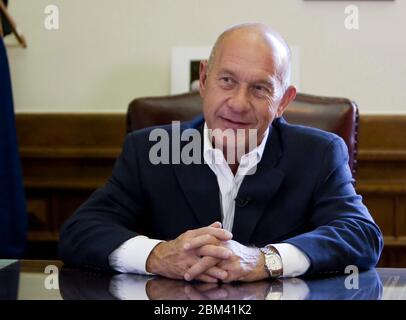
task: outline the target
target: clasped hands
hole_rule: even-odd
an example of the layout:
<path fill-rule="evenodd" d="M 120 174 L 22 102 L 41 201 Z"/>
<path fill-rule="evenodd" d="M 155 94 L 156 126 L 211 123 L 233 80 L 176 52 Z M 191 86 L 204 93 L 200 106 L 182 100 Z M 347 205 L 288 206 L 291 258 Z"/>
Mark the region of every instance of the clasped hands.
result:
<path fill-rule="evenodd" d="M 183 279 L 187 281 L 198 280 L 205 282 L 216 283 L 219 279 L 223 282 L 241 281 L 248 282 L 266 279 L 268 275 L 264 267 L 264 256 L 258 248 L 245 246 L 232 239 L 232 235 L 229 231 L 222 229 L 220 222 L 216 222 L 208 226 L 197 229 L 187 231 L 175 239 L 170 241 L 160 243 L 153 249 L 148 258 L 146 264 L 146 271 L 169 278 L 176 279 Z"/>

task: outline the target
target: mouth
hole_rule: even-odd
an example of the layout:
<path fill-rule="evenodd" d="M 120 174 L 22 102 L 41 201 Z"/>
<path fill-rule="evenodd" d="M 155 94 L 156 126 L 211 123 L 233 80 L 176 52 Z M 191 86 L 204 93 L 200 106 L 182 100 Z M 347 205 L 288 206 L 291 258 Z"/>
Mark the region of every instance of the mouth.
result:
<path fill-rule="evenodd" d="M 232 119 L 219 116 L 219 117 L 227 128 L 235 129 L 242 128 L 246 128 L 250 126 L 250 123 L 248 122 Z"/>

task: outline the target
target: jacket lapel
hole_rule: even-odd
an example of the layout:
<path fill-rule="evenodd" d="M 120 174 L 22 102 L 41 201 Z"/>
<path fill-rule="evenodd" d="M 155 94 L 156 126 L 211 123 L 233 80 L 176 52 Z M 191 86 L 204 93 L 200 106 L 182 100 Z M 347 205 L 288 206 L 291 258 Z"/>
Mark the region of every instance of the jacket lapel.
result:
<path fill-rule="evenodd" d="M 243 244 L 250 244 L 250 238 L 257 224 L 264 212 L 266 207 L 275 195 L 279 188 L 285 176 L 282 170 L 275 168 L 279 160 L 282 155 L 282 151 L 278 126 L 280 119 L 275 119 L 275 125 L 270 128 L 270 134 L 267 141 L 261 161 L 257 164 L 257 171 L 252 175 L 247 175 L 244 179 L 238 193 L 238 198 L 243 199 L 250 199 L 248 203 L 244 206 L 237 206 L 236 203 L 233 229 L 233 239 Z"/>
<path fill-rule="evenodd" d="M 187 165 L 182 163 L 175 166 L 175 174 L 181 189 L 185 196 L 191 208 L 193 213 L 202 227 L 207 226 L 216 221 L 221 221 L 221 214 L 219 190 L 216 176 L 212 171 L 207 164 L 204 164 L 203 155 L 203 124 L 200 124 L 197 129 L 199 130 L 201 138 L 201 160 L 200 164 L 193 164 Z M 187 143 L 182 143 L 181 147 L 183 147 Z"/>
<path fill-rule="evenodd" d="M 249 244 L 251 236 L 266 207 L 277 192 L 285 176 L 282 170 L 275 168 L 282 154 L 279 130 L 279 122 L 283 122 L 283 119 L 275 119 L 273 124 L 270 128 L 270 132 L 261 161 L 257 166 L 257 171 L 252 175 L 247 175 L 244 179 L 238 193 L 238 198 L 243 199 L 251 198 L 248 204 L 240 207 L 236 205 L 233 229 L 234 240 L 244 244 Z M 191 208 L 193 213 L 202 227 L 209 225 L 216 221 L 221 221 L 221 213 L 219 189 L 217 179 L 215 175 L 203 159 L 203 139 L 201 139 L 201 164 L 195 164 L 187 165 L 182 163 L 175 166 L 175 174 L 181 189 L 185 196 Z M 197 126 L 202 138 L 204 121 Z M 183 142 L 181 148 L 187 143 Z"/>

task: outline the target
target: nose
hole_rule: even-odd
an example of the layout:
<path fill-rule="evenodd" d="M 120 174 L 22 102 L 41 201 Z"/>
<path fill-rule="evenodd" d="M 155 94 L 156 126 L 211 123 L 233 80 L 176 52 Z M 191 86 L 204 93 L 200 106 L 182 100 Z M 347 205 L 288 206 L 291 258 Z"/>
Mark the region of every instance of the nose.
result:
<path fill-rule="evenodd" d="M 250 102 L 249 104 L 248 89 L 245 85 L 241 85 L 234 89 L 231 96 L 229 100 L 229 105 L 231 109 L 235 112 L 241 113 L 247 111 L 249 108 Z"/>

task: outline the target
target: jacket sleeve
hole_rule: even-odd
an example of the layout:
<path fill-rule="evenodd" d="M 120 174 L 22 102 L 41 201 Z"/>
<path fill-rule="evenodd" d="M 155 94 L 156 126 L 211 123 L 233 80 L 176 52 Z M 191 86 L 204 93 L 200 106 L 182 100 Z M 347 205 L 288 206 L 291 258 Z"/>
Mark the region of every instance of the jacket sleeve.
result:
<path fill-rule="evenodd" d="M 93 193 L 90 197 L 63 225 L 60 233 L 59 250 L 60 257 L 67 265 L 92 268 L 102 270 L 112 270 L 108 261 L 109 254 L 127 240 L 137 235 L 136 230 L 145 211 L 145 200 L 143 196 L 140 182 L 138 162 L 134 139 L 134 134 L 129 134 L 126 138 L 123 149 L 114 166 L 112 175 L 104 186 Z"/>
<path fill-rule="evenodd" d="M 311 231 L 288 239 L 282 242 L 289 243 L 299 248 L 309 257 L 311 265 L 305 275 L 339 273 L 343 273 L 347 265 L 354 265 L 361 269 L 367 269 L 375 266 L 379 259 L 383 246 L 383 238 L 380 230 L 362 202 L 362 197 L 357 195 L 352 183 L 353 179 L 348 163 L 348 153 L 346 145 L 341 138 L 335 138 L 329 144 L 325 152 L 319 175 L 313 195 L 312 205 L 310 209 L 310 219 Z"/>

